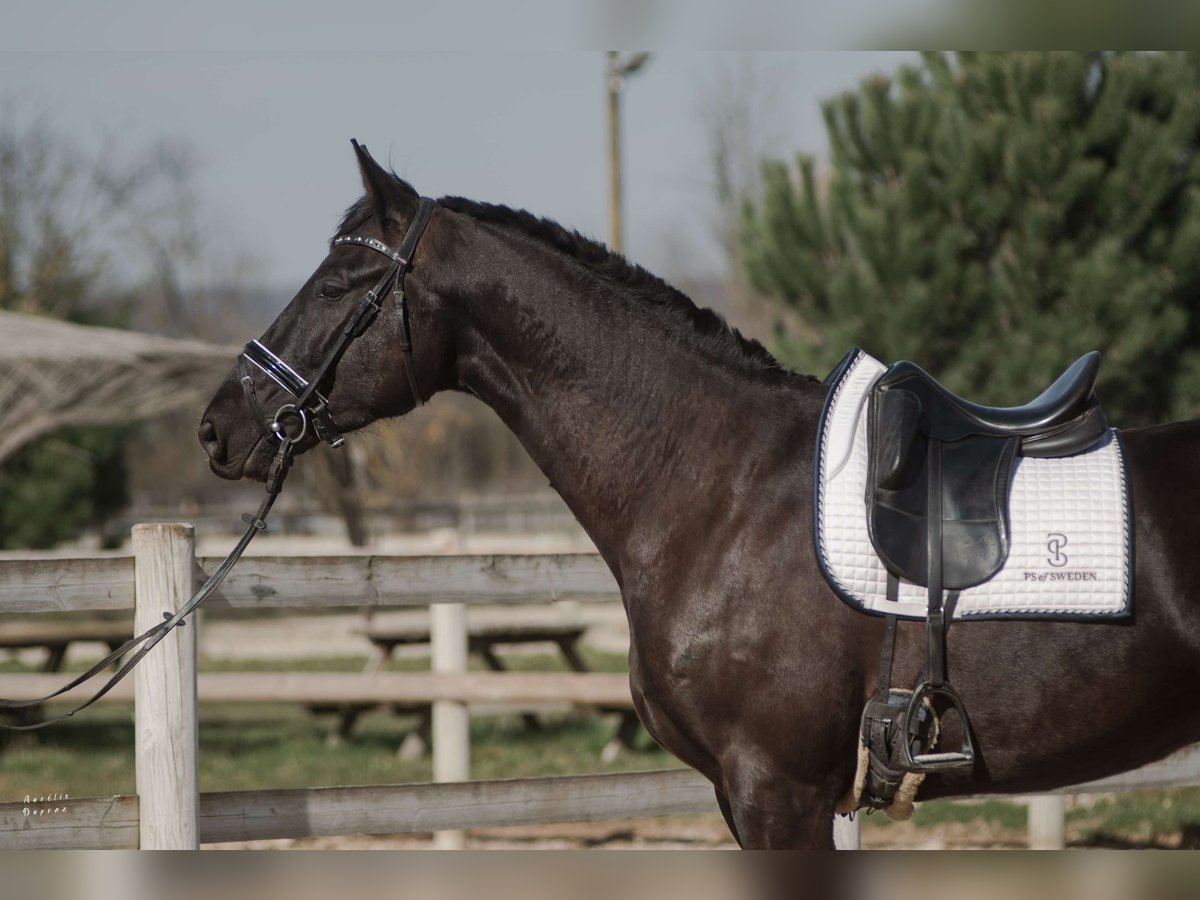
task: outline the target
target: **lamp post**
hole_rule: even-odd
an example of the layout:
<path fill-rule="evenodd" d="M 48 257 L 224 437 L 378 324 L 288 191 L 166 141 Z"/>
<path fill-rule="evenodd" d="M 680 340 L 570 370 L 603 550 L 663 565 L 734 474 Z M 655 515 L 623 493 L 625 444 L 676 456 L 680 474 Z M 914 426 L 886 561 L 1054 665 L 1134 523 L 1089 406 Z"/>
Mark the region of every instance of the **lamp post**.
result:
<path fill-rule="evenodd" d="M 623 251 L 621 159 L 620 152 L 620 96 L 626 78 L 640 69 L 650 57 L 649 52 L 637 52 L 623 55 L 617 51 L 607 51 L 607 58 L 609 145 L 610 215 L 610 245 L 612 250 L 619 253 Z"/>

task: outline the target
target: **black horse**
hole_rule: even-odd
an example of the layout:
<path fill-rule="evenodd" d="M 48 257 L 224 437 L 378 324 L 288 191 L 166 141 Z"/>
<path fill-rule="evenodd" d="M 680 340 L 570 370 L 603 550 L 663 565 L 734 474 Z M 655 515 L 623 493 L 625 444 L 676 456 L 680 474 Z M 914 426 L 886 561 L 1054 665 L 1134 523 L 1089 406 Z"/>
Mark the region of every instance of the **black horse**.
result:
<path fill-rule="evenodd" d="M 434 207 L 406 283 L 415 375 L 423 391 L 464 390 L 486 402 L 514 432 L 594 541 L 619 584 L 631 631 L 630 682 L 638 715 L 658 742 L 710 779 L 733 836 L 745 847 L 830 847 L 832 815 L 855 775 L 860 710 L 875 690 L 883 622 L 853 610 L 834 595 L 819 571 L 812 543 L 814 436 L 826 390 L 817 379 L 791 372 L 712 313 L 601 245 L 523 211 L 446 197 Z M 972 716 L 977 756 L 972 771 L 928 776 L 919 798 L 994 792 L 1035 792 L 1131 769 L 1200 739 L 1200 597 L 1200 556 L 1190 542 L 1200 529 L 1200 423 L 1181 423 L 1124 433 L 1136 519 L 1135 617 L 1123 623 L 978 622 L 956 625 L 948 639 L 954 680 Z M 300 372 L 318 372 L 360 297 L 392 263 L 367 245 L 342 243 L 332 250 L 261 340 Z M 416 403 L 402 356 L 404 319 L 384 311 L 349 347 L 322 383 L 333 425 L 345 432 L 409 411 Z M 236 371 L 221 385 L 204 416 L 199 436 L 217 475 L 264 479 L 273 449 L 249 413 Z M 359 150 L 366 196 L 350 208 L 338 230 L 397 245 L 418 210 L 418 194 Z M 924 626 L 901 622 L 893 684 L 914 684 L 924 661 Z M 305 450 L 318 441 L 310 432 L 296 447 Z"/>

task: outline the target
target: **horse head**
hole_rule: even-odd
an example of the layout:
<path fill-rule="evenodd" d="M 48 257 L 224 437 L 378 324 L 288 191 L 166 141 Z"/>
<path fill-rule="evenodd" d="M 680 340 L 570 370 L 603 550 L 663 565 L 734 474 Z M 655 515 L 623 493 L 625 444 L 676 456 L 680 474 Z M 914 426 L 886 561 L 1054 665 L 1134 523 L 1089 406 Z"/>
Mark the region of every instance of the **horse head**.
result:
<path fill-rule="evenodd" d="M 295 453 L 304 452 L 323 440 L 337 446 L 341 433 L 357 430 L 379 419 L 403 415 L 444 384 L 444 373 L 452 366 L 448 325 L 438 311 L 442 301 L 431 282 L 436 226 L 425 229 L 434 205 L 405 182 L 381 167 L 362 146 L 354 142 L 365 193 L 347 212 L 330 245 L 329 253 L 261 338 L 248 344 L 236 367 L 218 388 L 203 416 L 198 435 L 214 473 L 233 480 L 244 476 L 263 480 L 278 440 L 293 440 Z"/>

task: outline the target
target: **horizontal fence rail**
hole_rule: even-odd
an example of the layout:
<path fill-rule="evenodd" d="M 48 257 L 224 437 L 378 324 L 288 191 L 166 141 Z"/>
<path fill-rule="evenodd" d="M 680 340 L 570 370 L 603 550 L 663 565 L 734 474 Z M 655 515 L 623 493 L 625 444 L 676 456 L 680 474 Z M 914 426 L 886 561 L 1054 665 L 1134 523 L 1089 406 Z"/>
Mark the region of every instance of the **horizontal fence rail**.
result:
<path fill-rule="evenodd" d="M 1081 785 L 1064 787 L 1048 790 L 1046 794 L 1063 795 L 1132 791 L 1165 790 L 1200 785 L 1200 743 L 1183 749 L 1165 758 L 1135 770 L 1116 774 Z"/>
<path fill-rule="evenodd" d="M 202 673 L 197 677 L 199 700 L 210 703 L 413 704 L 443 701 L 485 704 L 535 704 L 570 703 L 586 706 L 633 707 L 627 675 L 620 674 L 556 672 L 495 672 L 435 673 L 421 671 L 413 672 L 346 673 Z M 63 685 L 64 674 L 0 675 L 0 696 L 13 699 L 37 698 Z M 135 685 L 128 679 L 119 683 L 98 702 L 133 702 Z M 80 702 L 96 690 L 89 683 L 63 695 L 54 702 Z"/>
<path fill-rule="evenodd" d="M 500 604 L 562 601 L 610 601 L 620 598 L 614 578 L 597 553 L 551 555 L 275 557 L 243 557 L 205 608 L 233 609 L 427 606 L 434 603 Z M 132 557 L 90 559 L 14 560 L 0 562 L 0 611 L 7 613 L 126 610 L 134 607 L 134 563 Z M 219 565 L 220 559 L 200 558 L 198 582 Z"/>
<path fill-rule="evenodd" d="M 199 795 L 199 835 L 202 843 L 351 835 L 422 834 L 445 830 L 614 820 L 718 811 L 711 785 L 695 771 L 682 770 L 434 784 L 386 785 L 211 793 Z M 133 795 L 107 798 L 0 804 L 0 846 L 10 850 L 67 847 L 82 849 L 137 849 L 139 799 Z"/>

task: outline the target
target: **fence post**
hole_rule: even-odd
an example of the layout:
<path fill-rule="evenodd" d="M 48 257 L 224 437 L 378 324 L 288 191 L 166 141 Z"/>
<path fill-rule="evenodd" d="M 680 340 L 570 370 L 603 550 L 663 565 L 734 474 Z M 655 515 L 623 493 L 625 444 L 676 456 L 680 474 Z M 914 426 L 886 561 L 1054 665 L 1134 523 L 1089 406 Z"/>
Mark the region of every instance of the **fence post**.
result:
<path fill-rule="evenodd" d="M 861 811 L 857 811 L 853 816 L 837 815 L 833 816 L 833 834 L 835 849 L 840 850 L 861 850 Z"/>
<path fill-rule="evenodd" d="M 139 798 L 140 848 L 145 849 L 196 849 L 198 845 L 198 736 L 196 674 L 196 623 L 192 621 L 171 631 L 134 669 L 136 747 L 135 752 L 136 785 Z M 137 524 L 132 529 L 132 545 L 135 561 L 135 632 L 141 632 L 163 621 L 164 613 L 175 613 L 193 594 L 194 528 L 187 524 Z"/>
<path fill-rule="evenodd" d="M 432 704 L 432 740 L 433 774 L 435 782 L 462 782 L 470 779 L 470 752 L 469 713 L 466 703 L 451 701 L 437 701 Z M 460 603 L 445 603 L 431 605 L 431 638 L 432 668 L 435 673 L 467 672 L 468 644 L 465 605 Z M 461 831 L 438 832 L 435 838 L 435 846 L 440 849 L 462 849 L 465 845 L 465 833 Z"/>
<path fill-rule="evenodd" d="M 1038 795 L 1028 799 L 1028 818 L 1029 848 L 1036 850 L 1060 850 L 1065 848 L 1065 797 L 1061 795 Z"/>

